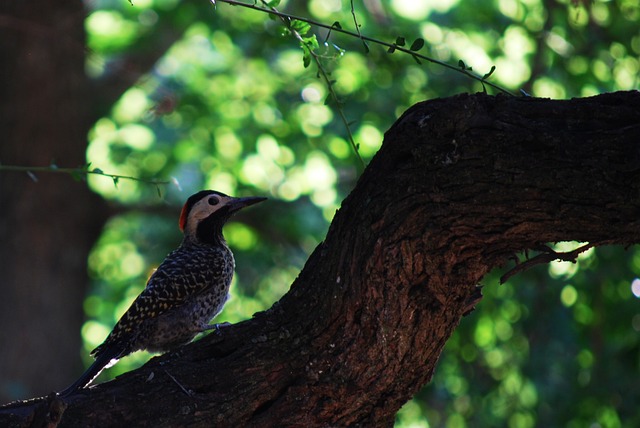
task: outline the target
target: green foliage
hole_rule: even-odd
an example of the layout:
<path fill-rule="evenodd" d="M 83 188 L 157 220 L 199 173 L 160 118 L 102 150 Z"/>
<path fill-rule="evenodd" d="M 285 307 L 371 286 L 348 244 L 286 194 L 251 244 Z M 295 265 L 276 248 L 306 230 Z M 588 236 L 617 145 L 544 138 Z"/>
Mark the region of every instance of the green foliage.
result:
<path fill-rule="evenodd" d="M 554 262 L 546 269 L 539 267 L 525 274 L 514 277 L 502 286 L 498 285 L 498 271 L 485 279 L 483 291 L 485 297 L 472 314 L 465 318 L 448 343 L 432 383 L 413 400 L 420 404 L 431 426 L 448 426 L 452 417 L 465 422 L 460 426 L 576 426 L 631 427 L 640 424 L 636 403 L 640 397 L 635 385 L 640 362 L 638 299 L 631 293 L 630 280 L 640 270 L 637 253 L 618 248 L 605 248 L 581 255 L 577 264 Z"/>
<path fill-rule="evenodd" d="M 544 2 L 537 0 L 483 2 L 386 0 L 379 2 L 351 2 L 351 10 L 334 1 L 246 3 L 247 7 L 173 0 L 138 0 L 133 2 L 106 0 L 93 3 L 86 24 L 88 39 L 87 73 L 99 83 L 114 80 L 133 83 L 113 105 L 98 106 L 107 113 L 92 126 L 86 160 L 95 166 L 79 170 L 94 190 L 122 208 L 107 224 L 88 261 L 94 284 L 85 303 L 84 355 L 102 340 L 145 283 L 150 272 L 180 240 L 176 224 L 181 203 L 190 194 L 202 188 L 213 188 L 227 193 L 265 195 L 271 199 L 258 209 L 242 213 L 225 231 L 237 257 L 237 272 L 231 300 L 216 321 L 239 321 L 271 306 L 288 288 L 311 251 L 323 237 L 335 211 L 354 184 L 362 167 L 379 149 L 384 132 L 406 108 L 422 100 L 481 90 L 499 91 L 501 87 L 545 97 L 587 96 L 601 92 L 636 88 L 640 66 L 639 6 L 637 2 Z M 606 248 L 583 256 L 578 264 L 551 264 L 548 274 L 541 266 L 498 287 L 498 271 L 484 281 L 484 301 L 466 318 L 447 345 L 433 382 L 404 407 L 398 416 L 397 427 L 458 426 L 638 426 L 635 404 L 640 398 L 634 383 L 640 368 L 640 318 L 630 284 L 640 269 L 638 252 Z M 165 187 L 160 199 L 156 187 L 117 176 L 156 177 L 179 184 Z M 119 362 L 105 377 L 128 370 L 148 356 L 138 355 Z M 152 67 L 136 69 L 137 57 L 156 58 Z M 256 9 L 267 8 L 272 19 Z"/>

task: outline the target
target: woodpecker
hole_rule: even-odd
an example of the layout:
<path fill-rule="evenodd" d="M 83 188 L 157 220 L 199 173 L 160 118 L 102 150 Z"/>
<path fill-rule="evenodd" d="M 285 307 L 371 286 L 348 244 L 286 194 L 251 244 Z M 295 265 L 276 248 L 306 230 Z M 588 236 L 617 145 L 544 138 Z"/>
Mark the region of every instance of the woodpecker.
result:
<path fill-rule="evenodd" d="M 182 242 L 178 248 L 169 254 L 150 277 L 145 288 L 117 323 L 104 342 L 90 353 L 96 360 L 78 380 L 58 395 L 65 396 L 90 384 L 104 369 L 113 365 L 121 358 L 135 351 L 166 352 L 189 342 L 198 334 L 218 327 L 209 323 L 222 309 L 228 297 L 229 288 L 235 266 L 234 258 L 222 234 L 223 225 L 234 213 L 243 208 L 267 200 L 262 197 L 235 198 L 214 190 L 203 190 L 189 197 L 181 211 L 179 226 L 184 235 Z"/>

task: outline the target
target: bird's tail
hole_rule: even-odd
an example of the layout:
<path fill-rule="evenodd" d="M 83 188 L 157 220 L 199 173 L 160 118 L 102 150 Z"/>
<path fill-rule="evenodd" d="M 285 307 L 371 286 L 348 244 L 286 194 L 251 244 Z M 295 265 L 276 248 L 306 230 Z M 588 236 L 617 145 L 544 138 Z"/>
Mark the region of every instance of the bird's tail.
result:
<path fill-rule="evenodd" d="M 77 390 L 83 388 L 89 384 L 107 367 L 114 364 L 121 355 L 121 351 L 111 352 L 108 349 L 98 355 L 95 362 L 71 385 L 57 394 L 64 398 Z"/>

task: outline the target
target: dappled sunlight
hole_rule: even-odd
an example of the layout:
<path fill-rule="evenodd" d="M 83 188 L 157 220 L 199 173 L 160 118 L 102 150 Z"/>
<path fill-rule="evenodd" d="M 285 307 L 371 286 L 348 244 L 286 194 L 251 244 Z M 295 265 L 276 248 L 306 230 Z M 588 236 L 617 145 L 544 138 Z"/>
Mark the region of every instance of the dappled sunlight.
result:
<path fill-rule="evenodd" d="M 391 3 L 393 9 L 400 17 L 417 21 L 421 21 L 426 19 L 429 15 L 433 9 L 429 6 L 429 2 L 418 2 L 410 0 L 393 0 Z"/>
<path fill-rule="evenodd" d="M 458 2 L 458 0 L 437 0 L 426 2 L 420 2 L 409 0 L 392 0 L 391 5 L 393 9 L 400 17 L 414 21 L 422 21 L 427 19 L 432 12 L 445 13 L 455 6 Z"/>
<path fill-rule="evenodd" d="M 297 118 L 300 124 L 301 129 L 307 137 L 318 137 L 322 135 L 323 127 L 329 123 L 333 118 L 333 113 L 328 107 L 320 104 L 316 104 L 304 103 L 299 106 L 296 112 Z"/>
<path fill-rule="evenodd" d="M 145 179 L 162 178 L 180 184 L 156 187 L 142 182 L 88 176 L 90 188 L 110 202 L 113 214 L 87 260 L 92 283 L 83 307 L 88 320 L 82 327 L 84 363 L 92 361 L 87 353 L 101 342 L 143 286 L 155 266 L 182 240 L 176 221 L 186 196 L 205 187 L 232 195 L 256 195 L 270 198 L 259 209 L 236 216 L 223 232 L 236 257 L 237 265 L 229 302 L 214 322 L 239 322 L 269 308 L 288 291 L 307 257 L 322 240 L 339 205 L 355 184 L 362 169 L 348 133 L 366 165 L 381 147 L 384 133 L 409 106 L 422 100 L 484 90 L 482 84 L 439 66 L 368 42 L 338 34 L 317 29 L 319 57 L 332 86 L 327 85 L 313 62 L 305 65 L 299 43 L 276 21 L 245 8 L 165 0 L 142 0 L 132 2 L 91 3 L 86 25 L 88 34 L 87 73 L 95 79 L 119 79 L 132 83 L 90 128 L 86 157 L 93 169 Z M 402 408 L 395 423 L 400 428 L 499 426 L 626 426 L 619 421 L 636 409 L 626 397 L 609 398 L 611 390 L 631 390 L 634 384 L 640 326 L 637 304 L 640 293 L 640 251 L 602 248 L 580 254 L 577 263 L 555 262 L 525 272 L 499 286 L 496 271 L 482 280 L 484 298 L 462 322 L 447 344 L 431 383 Z M 497 66 L 488 80 L 517 93 L 522 87 L 536 97 L 565 98 L 638 87 L 640 64 L 637 2 L 622 2 L 623 14 L 615 2 L 560 2 L 550 12 L 541 0 L 500 0 L 485 2 L 391 0 L 353 4 L 361 33 L 389 43 L 406 37 L 406 47 L 420 37 L 425 42 L 418 52 L 456 67 L 463 66 L 480 76 Z M 314 0 L 306 4 L 288 4 L 297 13 L 353 31 L 355 23 L 347 2 Z M 153 56 L 166 40 L 176 41 L 145 70 L 128 61 L 131 51 Z M 103 376 L 111 377 L 147 361 L 149 353 L 135 353 Z M 553 244 L 555 251 L 570 251 L 580 243 Z M 628 365 L 606 363 L 624 353 Z M 287 1 L 277 7 L 288 12 Z"/>
<path fill-rule="evenodd" d="M 565 88 L 557 83 L 551 79 L 545 78 L 539 78 L 533 85 L 533 89 L 538 96 L 543 97 L 558 99 L 559 98 L 564 98 L 566 94 Z"/>
<path fill-rule="evenodd" d="M 637 278 L 633 280 L 631 284 L 631 290 L 634 296 L 638 298 L 640 298 L 640 279 Z"/>
<path fill-rule="evenodd" d="M 358 139 L 361 143 L 360 149 L 361 153 L 365 156 L 373 156 L 377 151 L 381 145 L 383 136 L 379 129 L 369 124 L 363 124 L 358 131 Z"/>
<path fill-rule="evenodd" d="M 322 102 L 326 96 L 326 92 L 325 88 L 318 83 L 312 83 L 303 88 L 301 92 L 301 96 L 304 101 L 314 103 Z"/>
<path fill-rule="evenodd" d="M 578 293 L 576 288 L 569 284 L 563 287 L 560 295 L 560 299 L 563 305 L 567 307 L 573 306 L 577 301 L 578 297 Z"/>
<path fill-rule="evenodd" d="M 87 18 L 85 22 L 86 29 L 89 36 L 88 45 L 100 45 L 102 49 L 106 51 L 118 49 L 128 46 L 138 34 L 138 26 L 133 22 L 127 19 L 117 11 L 99 10 L 90 14 Z"/>
<path fill-rule="evenodd" d="M 367 60 L 360 55 L 359 55 L 349 53 L 342 56 L 334 73 L 336 79 L 335 87 L 339 94 L 344 95 L 351 94 L 361 89 L 370 79 L 370 67 Z"/>
<path fill-rule="evenodd" d="M 237 323 L 252 317 L 254 313 L 267 309 L 263 303 L 253 297 L 244 295 L 238 295 L 235 287 L 231 289 L 231 295 L 225 306 L 224 310 L 216 318 L 216 322 L 224 322 Z"/>
<path fill-rule="evenodd" d="M 141 120 L 151 106 L 150 100 L 147 98 L 147 94 L 142 90 L 138 88 L 131 88 L 127 91 L 126 91 L 114 106 L 112 116 L 118 124 L 123 124 Z"/>
<path fill-rule="evenodd" d="M 90 321 L 85 322 L 82 328 L 81 332 L 83 339 L 85 343 L 85 351 L 90 352 L 96 347 L 102 343 L 110 332 L 112 327 L 106 325 L 95 321 Z"/>
<path fill-rule="evenodd" d="M 234 222 L 229 224 L 225 228 L 225 232 L 224 234 L 227 241 L 230 246 L 239 250 L 248 251 L 254 248 L 257 242 L 258 237 L 255 231 L 242 223 Z"/>

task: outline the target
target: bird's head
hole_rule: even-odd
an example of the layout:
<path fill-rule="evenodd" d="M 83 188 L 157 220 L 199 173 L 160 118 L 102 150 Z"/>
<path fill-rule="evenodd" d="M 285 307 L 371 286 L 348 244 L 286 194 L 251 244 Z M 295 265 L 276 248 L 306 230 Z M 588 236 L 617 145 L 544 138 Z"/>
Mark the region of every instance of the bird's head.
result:
<path fill-rule="evenodd" d="M 180 216 L 179 225 L 186 237 L 192 237 L 201 242 L 206 243 L 215 243 L 222 239 L 222 227 L 233 214 L 244 207 L 258 203 L 268 199 L 263 197 L 244 197 L 238 198 L 232 197 L 220 192 L 211 190 L 203 190 L 189 197 L 184 205 Z"/>

